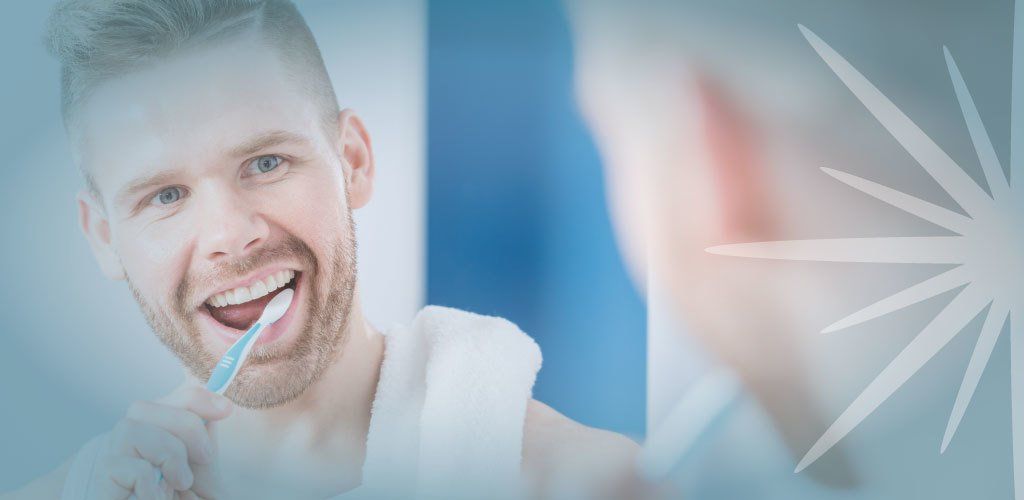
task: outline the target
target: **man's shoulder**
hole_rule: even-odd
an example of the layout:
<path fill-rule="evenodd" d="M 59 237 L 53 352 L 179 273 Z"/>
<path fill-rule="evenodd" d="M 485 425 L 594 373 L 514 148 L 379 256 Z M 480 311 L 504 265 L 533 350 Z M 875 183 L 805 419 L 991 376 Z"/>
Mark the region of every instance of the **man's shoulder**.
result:
<path fill-rule="evenodd" d="M 625 459 L 632 460 L 639 451 L 639 444 L 622 434 L 586 426 L 571 419 L 538 400 L 531 399 L 527 405 L 524 438 L 524 457 L 530 450 L 545 455 L 559 454 L 563 452 L 573 452 L 582 449 L 593 451 L 605 451 L 609 458 Z"/>
<path fill-rule="evenodd" d="M 558 493 L 584 494 L 587 498 L 598 497 L 621 498 L 620 493 L 631 492 L 638 482 L 634 465 L 640 448 L 636 442 L 621 434 L 586 426 L 570 419 L 540 401 L 530 399 L 528 403 L 524 428 L 523 453 L 523 471 L 532 485 L 546 497 L 559 497 Z"/>
<path fill-rule="evenodd" d="M 35 479 L 18 490 L 12 491 L 6 493 L 0 492 L 0 500 L 27 500 L 50 499 L 57 499 L 61 498 L 64 487 L 64 483 L 73 462 L 75 456 L 72 456 L 55 469 Z"/>

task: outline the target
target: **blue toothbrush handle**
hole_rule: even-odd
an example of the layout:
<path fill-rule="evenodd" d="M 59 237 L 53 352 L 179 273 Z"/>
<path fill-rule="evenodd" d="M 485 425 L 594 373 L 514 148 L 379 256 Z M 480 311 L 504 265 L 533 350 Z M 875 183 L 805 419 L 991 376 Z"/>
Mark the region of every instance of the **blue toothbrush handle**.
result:
<path fill-rule="evenodd" d="M 251 340 L 263 326 L 258 322 L 251 326 L 247 332 L 226 352 L 215 367 L 206 385 L 207 389 L 218 394 L 223 394 L 238 371 L 238 365 L 251 346 Z"/>
<path fill-rule="evenodd" d="M 238 371 L 236 367 L 244 358 L 252 344 L 251 340 L 263 326 L 258 322 L 251 326 L 247 332 L 231 346 L 215 367 L 206 385 L 207 389 L 218 394 L 223 394 Z M 161 469 L 155 469 L 154 473 L 158 484 L 165 479 Z"/>

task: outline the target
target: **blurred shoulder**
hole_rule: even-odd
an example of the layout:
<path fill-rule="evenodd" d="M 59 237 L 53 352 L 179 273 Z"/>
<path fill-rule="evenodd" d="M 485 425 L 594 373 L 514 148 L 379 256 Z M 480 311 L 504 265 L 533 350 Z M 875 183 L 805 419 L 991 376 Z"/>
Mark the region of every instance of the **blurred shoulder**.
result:
<path fill-rule="evenodd" d="M 72 456 L 55 469 L 31 482 L 18 490 L 5 493 L 0 492 L 0 500 L 26 500 L 57 499 L 61 498 L 65 480 L 70 470 L 74 457 Z"/>
<path fill-rule="evenodd" d="M 639 485 L 634 466 L 640 447 L 636 442 L 621 434 L 586 426 L 570 419 L 545 404 L 531 399 L 527 405 L 523 444 L 523 472 L 537 496 L 548 498 L 580 496 L 588 498 L 630 498 Z"/>

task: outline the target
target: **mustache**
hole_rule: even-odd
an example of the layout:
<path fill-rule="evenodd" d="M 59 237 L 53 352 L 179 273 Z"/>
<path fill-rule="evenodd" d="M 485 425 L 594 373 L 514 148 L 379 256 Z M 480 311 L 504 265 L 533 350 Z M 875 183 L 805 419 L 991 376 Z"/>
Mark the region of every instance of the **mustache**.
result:
<path fill-rule="evenodd" d="M 175 308 L 180 316 L 188 316 L 208 298 L 196 296 L 202 291 L 208 289 L 219 283 L 238 279 L 255 270 L 278 261 L 297 258 L 306 270 L 313 276 L 318 275 L 318 263 L 310 247 L 293 235 L 287 235 L 282 241 L 271 246 L 262 247 L 250 254 L 232 261 L 217 264 L 214 268 L 200 274 L 186 273 L 176 287 L 175 296 Z"/>

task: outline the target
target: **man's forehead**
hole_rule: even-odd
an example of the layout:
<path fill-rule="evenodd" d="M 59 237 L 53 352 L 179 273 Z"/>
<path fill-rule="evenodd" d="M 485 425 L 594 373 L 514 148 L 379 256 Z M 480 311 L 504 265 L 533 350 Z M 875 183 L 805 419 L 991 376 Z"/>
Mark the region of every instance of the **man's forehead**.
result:
<path fill-rule="evenodd" d="M 240 39 L 211 47 L 187 52 L 158 62 L 141 70 L 101 82 L 84 102 L 76 128 L 83 162 L 101 187 L 106 184 L 103 179 L 111 174 L 119 178 L 132 173 L 123 170 L 167 168 L 170 164 L 193 161 L 225 154 L 268 130 L 290 131 L 298 135 L 307 134 L 316 125 L 318 116 L 313 102 L 294 84 L 273 50 L 253 39 Z"/>

